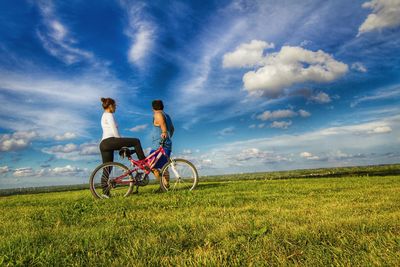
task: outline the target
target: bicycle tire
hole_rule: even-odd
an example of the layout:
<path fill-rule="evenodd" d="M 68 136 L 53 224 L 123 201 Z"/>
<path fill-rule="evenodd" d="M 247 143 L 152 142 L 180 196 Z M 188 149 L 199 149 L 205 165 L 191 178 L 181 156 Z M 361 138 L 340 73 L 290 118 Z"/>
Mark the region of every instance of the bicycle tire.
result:
<path fill-rule="evenodd" d="M 118 162 L 108 162 L 100 165 L 96 167 L 90 176 L 89 182 L 91 194 L 96 198 L 103 199 L 113 197 L 126 197 L 132 193 L 134 185 L 134 180 L 131 174 L 127 175 L 126 181 L 130 181 L 128 185 L 112 184 L 109 178 L 114 176 L 115 177 L 123 175 L 125 173 L 129 172 L 129 168 L 126 166 Z"/>
<path fill-rule="evenodd" d="M 161 170 L 160 187 L 164 192 L 171 191 L 181 191 L 185 190 L 187 191 L 191 191 L 197 186 L 199 177 L 196 167 L 189 161 L 184 159 L 176 158 L 177 159 L 172 159 L 166 164 L 165 164 Z M 169 177 L 169 179 L 166 178 Z"/>

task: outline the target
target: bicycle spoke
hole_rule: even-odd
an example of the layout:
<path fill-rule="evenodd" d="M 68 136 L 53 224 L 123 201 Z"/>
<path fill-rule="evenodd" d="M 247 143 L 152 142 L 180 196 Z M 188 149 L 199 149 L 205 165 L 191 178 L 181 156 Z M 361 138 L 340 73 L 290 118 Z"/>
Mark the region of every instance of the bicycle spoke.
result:
<path fill-rule="evenodd" d="M 162 168 L 162 177 L 166 176 L 170 178 L 166 179 L 162 179 L 160 184 L 164 191 L 193 190 L 197 183 L 198 176 L 197 171 L 193 165 L 189 162 L 183 159 L 175 159 Z"/>

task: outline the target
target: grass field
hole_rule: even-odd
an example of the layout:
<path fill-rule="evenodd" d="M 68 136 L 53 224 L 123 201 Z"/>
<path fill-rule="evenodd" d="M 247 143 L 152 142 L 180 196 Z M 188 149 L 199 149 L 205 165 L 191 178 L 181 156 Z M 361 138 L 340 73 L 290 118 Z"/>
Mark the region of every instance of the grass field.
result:
<path fill-rule="evenodd" d="M 306 179 L 213 181 L 200 183 L 197 191 L 160 194 L 153 194 L 154 185 L 142 188 L 141 193 L 118 201 L 114 199 L 104 200 L 94 200 L 88 190 L 40 194 L 0 197 L 0 266 L 16 265 L 39 266 L 108 266 L 166 266 L 170 265 L 197 266 L 262 266 L 266 265 L 351 266 L 369 266 L 373 265 L 398 266 L 400 262 L 400 176 L 369 177 L 355 177 Z"/>

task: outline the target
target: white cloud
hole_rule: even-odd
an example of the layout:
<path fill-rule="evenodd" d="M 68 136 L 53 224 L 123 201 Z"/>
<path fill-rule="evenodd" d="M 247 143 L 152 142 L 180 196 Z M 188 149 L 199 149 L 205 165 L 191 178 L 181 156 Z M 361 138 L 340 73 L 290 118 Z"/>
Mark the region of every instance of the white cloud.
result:
<path fill-rule="evenodd" d="M 311 160 L 317 160 L 321 159 L 317 156 L 316 156 L 309 152 L 302 152 L 301 154 L 300 152 L 300 157 L 305 158 Z"/>
<path fill-rule="evenodd" d="M 65 132 L 67 133 L 61 135 L 57 135 L 53 138 L 57 141 L 62 141 L 74 139 L 78 136 L 74 133 L 70 132 Z"/>
<path fill-rule="evenodd" d="M 31 168 L 30 167 L 28 168 L 19 168 L 14 170 L 13 175 L 13 176 L 17 177 L 21 177 L 34 176 L 36 175 L 35 171 Z"/>
<path fill-rule="evenodd" d="M 99 144 L 95 143 L 83 143 L 85 144 L 81 144 L 80 147 L 79 155 L 89 156 L 94 155 L 100 155 Z"/>
<path fill-rule="evenodd" d="M 287 88 L 295 84 L 307 82 L 330 82 L 344 75 L 348 70 L 348 66 L 341 62 L 337 61 L 330 55 L 320 50 L 315 52 L 299 47 L 283 46 L 278 53 L 267 54 L 261 67 L 257 70 L 248 72 L 243 76 L 244 88 L 251 93 L 262 92 L 264 96 L 274 97 L 278 97 L 283 94 L 283 89 Z"/>
<path fill-rule="evenodd" d="M 290 109 L 285 109 L 287 110 L 266 111 L 256 117 L 258 119 L 263 121 L 281 119 L 294 117 L 299 115 L 302 117 L 308 117 L 312 114 L 302 109 L 297 112 L 294 111 Z"/>
<path fill-rule="evenodd" d="M 266 49 L 274 48 L 274 44 L 263 41 L 255 40 L 250 41 L 252 42 L 239 45 L 234 52 L 228 53 L 224 55 L 223 60 L 223 68 L 238 67 L 250 67 L 257 66 L 261 64 L 264 57 L 262 52 Z"/>
<path fill-rule="evenodd" d="M 225 136 L 234 134 L 235 130 L 235 127 L 229 127 L 225 128 L 217 132 L 219 133 L 216 133 L 220 136 Z"/>
<path fill-rule="evenodd" d="M 257 118 L 263 121 L 270 120 L 278 119 L 287 118 L 293 117 L 298 115 L 297 113 L 292 110 L 287 109 L 287 110 L 266 111 L 264 111 L 261 115 L 257 116 Z"/>
<path fill-rule="evenodd" d="M 153 43 L 154 30 L 150 27 L 145 25 L 141 25 L 137 31 L 133 39 L 134 39 L 128 53 L 128 58 L 131 63 L 138 63 L 140 60 L 146 56 L 149 50 L 149 47 L 151 47 Z"/>
<path fill-rule="evenodd" d="M 0 169 L 0 175 L 6 174 L 6 173 L 10 172 L 10 168 L 7 166 L 1 166 Z"/>
<path fill-rule="evenodd" d="M 13 176 L 16 177 L 46 177 L 53 176 L 51 177 L 68 176 L 75 176 L 87 173 L 88 171 L 87 169 L 83 169 L 78 167 L 74 167 L 70 165 L 67 165 L 63 167 L 58 167 L 47 169 L 34 170 L 34 169 L 30 167 L 22 168 L 15 169 L 13 172 Z"/>
<path fill-rule="evenodd" d="M 63 145 L 59 145 L 48 148 L 44 148 L 43 151 L 43 152 L 51 154 L 60 153 L 70 153 L 78 150 L 78 146 L 72 143 L 68 143 L 70 144 Z"/>
<path fill-rule="evenodd" d="M 381 29 L 393 27 L 400 25 L 400 1 L 396 0 L 373 0 L 365 3 L 361 6 L 364 8 L 372 9 L 372 13 L 368 15 L 367 19 L 365 20 L 359 28 L 357 37 L 364 33 Z"/>
<path fill-rule="evenodd" d="M 99 147 L 97 143 L 85 143 L 78 145 L 71 143 L 64 145 L 59 145 L 42 149 L 42 152 L 47 154 L 54 155 L 56 158 L 61 159 L 73 160 L 74 161 L 91 158 L 91 157 L 100 155 Z"/>
<path fill-rule="evenodd" d="M 292 123 L 292 121 L 275 121 L 271 123 L 270 127 L 272 128 L 287 129 Z"/>
<path fill-rule="evenodd" d="M 302 110 L 298 110 L 300 111 L 298 112 L 301 117 L 307 117 L 311 116 L 311 113 L 307 111 L 300 109 Z"/>
<path fill-rule="evenodd" d="M 74 167 L 70 165 L 67 165 L 63 167 L 56 167 L 52 169 L 46 170 L 46 173 L 50 175 L 59 176 L 75 176 L 80 174 L 84 172 L 86 170 L 76 167 Z"/>
<path fill-rule="evenodd" d="M 369 131 L 369 133 L 375 134 L 379 134 L 388 133 L 392 132 L 392 128 L 388 126 L 378 126 L 374 128 Z"/>
<path fill-rule="evenodd" d="M 10 151 L 22 149 L 27 147 L 34 138 L 38 137 L 37 133 L 33 131 L 28 131 L 30 132 L 16 132 L 12 134 L 4 134 L 0 135 L 0 151 Z"/>
<path fill-rule="evenodd" d="M 322 92 L 317 93 L 319 94 L 313 95 L 310 97 L 310 100 L 320 104 L 330 103 L 332 100 L 330 96 L 326 93 Z"/>
<path fill-rule="evenodd" d="M 238 154 L 233 156 L 234 159 L 238 161 L 247 161 L 253 159 L 260 159 L 260 160 L 268 158 L 270 155 L 270 153 L 259 150 L 261 149 L 255 148 L 249 148 L 243 150 Z"/>
<path fill-rule="evenodd" d="M 361 63 L 360 62 L 356 62 L 351 65 L 351 69 L 361 72 L 365 73 L 366 71 L 367 73 L 367 68 Z"/>
<path fill-rule="evenodd" d="M 202 159 L 198 159 L 190 160 L 195 163 L 197 169 L 201 171 L 201 170 L 208 169 L 213 169 L 215 166 L 214 162 L 211 159 L 205 158 Z"/>
<path fill-rule="evenodd" d="M 59 21 L 54 20 L 52 21 L 51 21 L 49 26 L 53 29 L 53 32 L 51 34 L 54 36 L 52 37 L 58 41 L 62 41 L 65 38 L 67 34 L 67 30 L 66 29 Z"/>
<path fill-rule="evenodd" d="M 129 131 L 134 132 L 139 132 L 144 130 L 147 129 L 148 125 L 149 124 L 144 124 L 142 125 L 138 125 L 130 129 L 129 130 Z"/>
<path fill-rule="evenodd" d="M 182 154 L 187 155 L 191 155 L 193 153 L 192 150 L 188 149 L 184 149 L 182 152 Z"/>
<path fill-rule="evenodd" d="M 303 40 L 300 44 L 301 47 L 305 47 L 313 43 L 312 41 L 308 40 Z"/>
<path fill-rule="evenodd" d="M 300 155 L 300 156 L 305 158 L 312 157 L 312 154 L 308 152 L 302 152 Z"/>

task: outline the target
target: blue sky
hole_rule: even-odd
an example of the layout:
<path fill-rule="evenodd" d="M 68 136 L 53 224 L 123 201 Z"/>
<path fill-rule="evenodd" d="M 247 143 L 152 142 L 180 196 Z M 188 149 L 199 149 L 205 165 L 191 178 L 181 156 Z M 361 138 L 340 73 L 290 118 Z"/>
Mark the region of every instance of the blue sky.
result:
<path fill-rule="evenodd" d="M 400 155 L 400 0 L 346 1 L 244 1 L 83 1 L 79 0 L 59 1 L 5 1 L 0 2 L 0 188 L 85 183 L 91 170 L 100 162 L 98 146 L 102 134 L 100 123 L 102 112 L 100 97 L 116 98 L 118 106 L 115 115 L 122 135 L 140 138 L 146 151 L 151 147 L 152 125 L 151 100 L 162 99 L 176 126 L 173 155 L 194 161 L 201 175 L 360 165 L 398 163 Z"/>

